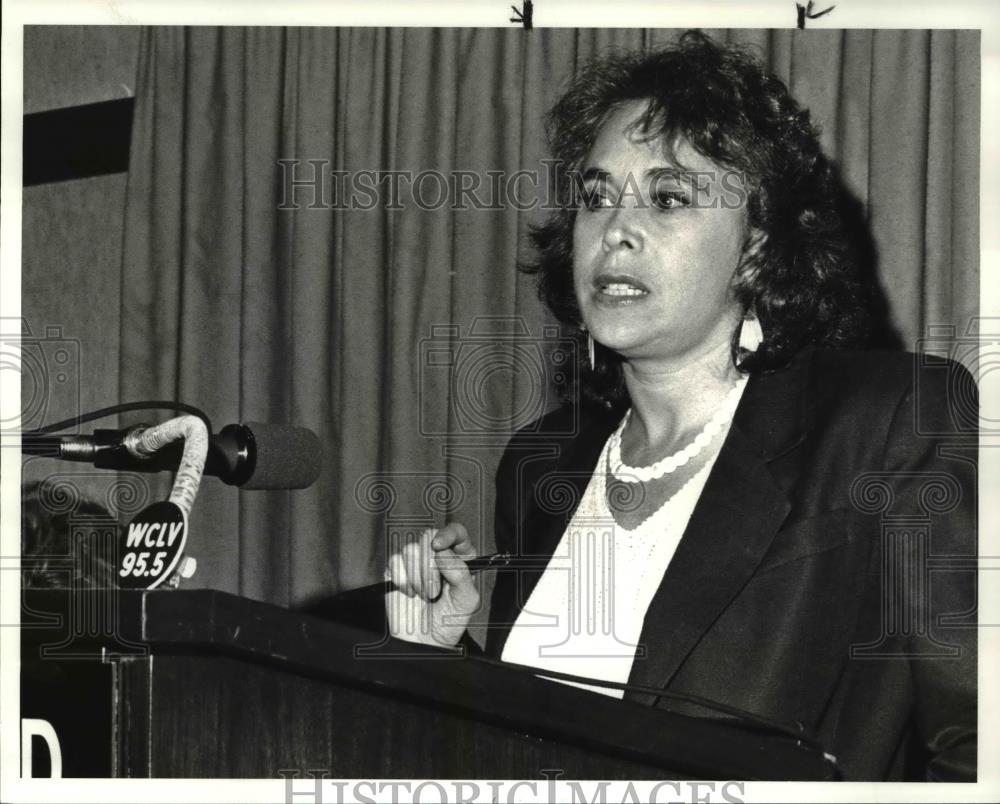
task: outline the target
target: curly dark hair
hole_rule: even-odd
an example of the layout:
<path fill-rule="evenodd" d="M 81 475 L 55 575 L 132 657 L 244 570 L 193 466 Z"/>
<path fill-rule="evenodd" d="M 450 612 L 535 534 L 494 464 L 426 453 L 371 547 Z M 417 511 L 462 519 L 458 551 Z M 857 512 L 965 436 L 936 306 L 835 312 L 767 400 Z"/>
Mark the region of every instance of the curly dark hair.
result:
<path fill-rule="evenodd" d="M 573 287 L 573 229 L 578 206 L 580 170 L 604 122 L 624 105 L 637 100 L 648 104 L 634 126 L 646 137 L 662 142 L 667 159 L 677 165 L 676 150 L 682 140 L 723 169 L 741 172 L 746 183 L 747 233 L 733 293 L 744 311 L 753 311 L 762 325 L 765 339 L 754 354 L 738 349 L 739 328 L 732 337 L 733 362 L 743 372 L 770 371 L 784 366 L 802 348 L 809 345 L 845 347 L 863 343 L 870 325 L 871 286 L 862 280 L 858 256 L 841 214 L 843 187 L 833 165 L 821 152 L 817 129 L 780 80 L 766 72 L 747 48 L 720 45 L 699 31 L 687 31 L 675 46 L 649 54 L 634 53 L 594 59 L 577 74 L 548 116 L 548 133 L 558 170 L 555 176 L 556 211 L 530 234 L 537 258 L 521 269 L 539 276 L 538 295 L 560 321 L 579 330 L 581 320 Z M 614 409 L 627 401 L 620 356 L 600 347 L 597 369 L 580 366 L 583 400 Z"/>

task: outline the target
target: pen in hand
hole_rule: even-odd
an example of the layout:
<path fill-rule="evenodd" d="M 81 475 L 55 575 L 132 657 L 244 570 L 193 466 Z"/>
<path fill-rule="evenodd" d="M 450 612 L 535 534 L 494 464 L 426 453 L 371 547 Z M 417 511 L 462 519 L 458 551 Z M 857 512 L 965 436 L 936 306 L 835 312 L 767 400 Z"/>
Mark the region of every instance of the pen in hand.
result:
<path fill-rule="evenodd" d="M 527 557 L 519 558 L 510 553 L 498 553 L 474 558 L 465 563 L 472 575 L 487 570 L 518 569 L 540 571 L 544 569 L 548 562 L 547 558 L 537 557 Z M 345 602 L 353 598 L 366 598 L 377 595 L 383 595 L 395 590 L 395 586 L 389 579 L 384 581 L 350 590 L 340 593 L 336 596 L 338 601 Z"/>

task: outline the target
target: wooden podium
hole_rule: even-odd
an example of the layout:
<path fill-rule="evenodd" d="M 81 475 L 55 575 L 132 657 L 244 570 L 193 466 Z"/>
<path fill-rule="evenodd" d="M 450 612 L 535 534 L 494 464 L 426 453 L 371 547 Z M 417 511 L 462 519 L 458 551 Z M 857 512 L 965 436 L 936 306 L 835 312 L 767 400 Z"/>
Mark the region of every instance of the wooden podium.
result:
<path fill-rule="evenodd" d="M 48 719 L 60 739 L 65 776 L 277 778 L 283 771 L 326 771 L 329 778 L 545 779 L 544 771 L 558 770 L 569 779 L 832 779 L 835 771 L 819 751 L 782 734 L 750 729 L 720 719 L 690 717 L 617 700 L 539 678 L 487 660 L 395 641 L 378 634 L 220 592 L 159 590 L 146 592 L 25 592 L 22 619 L 22 718 Z"/>

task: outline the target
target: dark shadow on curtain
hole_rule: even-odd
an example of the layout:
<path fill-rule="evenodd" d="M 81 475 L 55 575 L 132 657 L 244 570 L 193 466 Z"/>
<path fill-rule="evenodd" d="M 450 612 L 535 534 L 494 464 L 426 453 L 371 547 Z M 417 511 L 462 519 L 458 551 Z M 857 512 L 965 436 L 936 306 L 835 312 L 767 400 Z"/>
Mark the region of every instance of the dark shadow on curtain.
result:
<path fill-rule="evenodd" d="M 837 210 L 853 245 L 861 277 L 868 294 L 871 316 L 871 329 L 868 340 L 868 347 L 875 349 L 904 350 L 903 338 L 892 320 L 890 303 L 879 270 L 877 246 L 865 213 L 864 205 L 846 185 L 838 169 L 834 168 L 835 178 L 838 184 Z"/>

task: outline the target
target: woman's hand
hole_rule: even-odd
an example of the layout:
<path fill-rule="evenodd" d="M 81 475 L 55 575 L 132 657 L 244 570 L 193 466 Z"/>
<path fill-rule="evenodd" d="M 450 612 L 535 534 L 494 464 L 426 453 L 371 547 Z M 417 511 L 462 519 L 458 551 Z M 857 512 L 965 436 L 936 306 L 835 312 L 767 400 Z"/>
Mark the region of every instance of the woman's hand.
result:
<path fill-rule="evenodd" d="M 389 557 L 387 577 L 397 588 L 385 596 L 387 618 L 391 636 L 408 641 L 448 647 L 456 645 L 464 632 L 471 616 L 479 606 L 480 596 L 466 563 L 478 555 L 464 526 L 453 523 L 438 530 L 426 530 L 418 540 L 409 543 Z"/>

